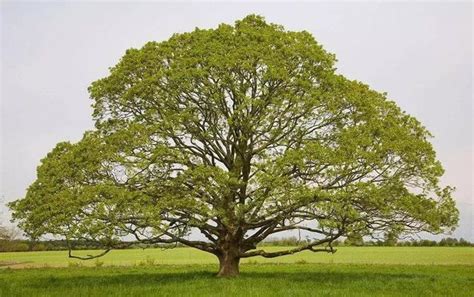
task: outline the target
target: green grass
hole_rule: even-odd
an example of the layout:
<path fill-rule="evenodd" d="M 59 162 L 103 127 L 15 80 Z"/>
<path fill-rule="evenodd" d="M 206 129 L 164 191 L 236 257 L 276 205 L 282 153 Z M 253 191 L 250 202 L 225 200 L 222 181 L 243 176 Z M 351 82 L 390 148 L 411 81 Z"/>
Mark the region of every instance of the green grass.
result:
<path fill-rule="evenodd" d="M 24 262 L 22 264 L 0 269 L 0 297 L 33 296 L 213 296 L 397 296 L 474 296 L 474 248 L 416 247 L 341 247 L 336 254 L 304 253 L 273 259 L 254 258 L 241 264 L 241 276 L 233 279 L 221 279 L 214 277 L 217 270 L 216 261 L 213 256 L 188 248 L 181 248 L 170 250 L 151 249 L 147 250 L 121 250 L 112 252 L 97 262 L 93 261 L 80 262 L 83 266 L 76 266 L 76 260 L 69 260 L 65 252 L 0 253 L 0 262 Z M 44 267 L 45 266 L 62 266 L 62 268 Z M 24 269 L 12 269 L 29 267 L 38 268 Z"/>
<path fill-rule="evenodd" d="M 11 269 L 0 270 L 0 296 L 10 297 L 25 296 L 187 296 L 350 296 L 472 296 L 474 291 L 474 271 L 472 266 L 426 266 L 322 264 L 279 264 L 254 264 L 242 265 L 241 277 L 233 279 L 219 279 L 215 277 L 216 265 L 123 267 L 81 268 L 48 268 L 15 270 Z"/>
<path fill-rule="evenodd" d="M 268 259 L 259 257 L 243 259 L 242 263 L 298 263 L 303 261 L 309 263 L 374 264 L 428 265 L 474 265 L 474 248 L 470 247 L 340 247 L 335 254 L 305 252 L 283 257 Z M 135 265 L 152 261 L 156 264 L 177 265 L 200 264 L 217 264 L 216 256 L 194 249 L 188 248 L 164 249 L 144 249 L 115 250 L 98 260 L 106 265 Z M 73 263 L 85 266 L 95 266 L 95 260 L 87 261 L 68 259 L 66 251 L 48 251 L 46 252 L 30 252 L 0 253 L 0 262 L 16 262 L 21 264 L 17 267 L 37 267 L 46 266 L 55 267 L 68 266 Z M 101 251 L 77 251 L 78 255 L 96 254 Z M 266 247 L 264 248 L 273 251 L 281 249 L 284 247 Z"/>

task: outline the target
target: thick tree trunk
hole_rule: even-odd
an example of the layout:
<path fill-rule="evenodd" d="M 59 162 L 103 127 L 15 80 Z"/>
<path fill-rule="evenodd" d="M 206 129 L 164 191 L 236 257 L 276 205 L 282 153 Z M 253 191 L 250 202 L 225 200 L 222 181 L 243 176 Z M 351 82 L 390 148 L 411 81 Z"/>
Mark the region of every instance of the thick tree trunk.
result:
<path fill-rule="evenodd" d="M 220 267 L 217 276 L 222 277 L 234 277 L 238 275 L 239 275 L 239 266 L 240 258 L 236 256 L 232 253 L 225 253 L 224 255 L 218 256 L 219 260 Z"/>
<path fill-rule="evenodd" d="M 220 277 L 234 277 L 239 275 L 239 267 L 241 250 L 242 236 L 242 230 L 238 228 L 226 228 L 221 234 L 218 243 L 218 248 L 216 254 L 219 260 L 220 267 L 217 276 Z"/>

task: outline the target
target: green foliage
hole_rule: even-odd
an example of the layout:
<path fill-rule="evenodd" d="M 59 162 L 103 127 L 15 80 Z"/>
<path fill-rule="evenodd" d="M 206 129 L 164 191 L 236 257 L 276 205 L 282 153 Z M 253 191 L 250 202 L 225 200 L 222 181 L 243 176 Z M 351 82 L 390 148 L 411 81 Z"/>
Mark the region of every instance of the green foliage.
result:
<path fill-rule="evenodd" d="M 1 240 L 0 238 L 0 252 L 13 252 L 24 251 L 28 251 L 30 250 L 30 246 L 25 242 L 21 241 L 14 240 L 16 241 L 6 240 Z"/>
<path fill-rule="evenodd" d="M 353 246 L 360 246 L 364 245 L 364 241 L 362 235 L 358 233 L 349 233 L 347 237 L 345 241 L 344 240 L 344 245 Z"/>
<path fill-rule="evenodd" d="M 61 142 L 42 160 L 37 172 L 37 179 L 29 188 L 25 198 L 12 202 L 13 216 L 29 236 L 36 238 L 46 234 L 58 235 L 70 240 L 91 240 L 108 249 L 119 247 L 124 236 L 129 235 L 144 243 L 179 243 L 219 255 L 229 254 L 235 258 L 255 256 L 273 257 L 281 254 L 250 251 L 269 235 L 289 230 L 302 230 L 320 235 L 297 251 L 309 249 L 349 234 L 396 237 L 401 234 L 423 231 L 437 233 L 453 229 L 459 219 L 450 187 L 442 188 L 438 183 L 443 170 L 429 141 L 430 133 L 414 118 L 399 109 L 394 102 L 360 82 L 349 80 L 335 73 L 335 55 L 327 53 L 309 32 L 291 32 L 278 25 L 266 23 L 262 17 L 250 15 L 232 25 L 222 24 L 218 28 L 174 35 L 167 41 L 146 43 L 141 49 L 129 49 L 117 65 L 111 68 L 108 76 L 92 83 L 89 89 L 93 104 L 96 129 L 86 133 L 79 143 Z M 192 231 L 200 232 L 207 241 L 189 240 L 187 236 Z"/>
<path fill-rule="evenodd" d="M 292 237 L 278 238 L 269 238 L 263 241 L 258 245 L 261 246 L 286 246 L 284 247 L 291 246 L 299 246 L 304 245 L 308 242 L 306 240 L 298 238 L 295 236 L 290 236 Z"/>

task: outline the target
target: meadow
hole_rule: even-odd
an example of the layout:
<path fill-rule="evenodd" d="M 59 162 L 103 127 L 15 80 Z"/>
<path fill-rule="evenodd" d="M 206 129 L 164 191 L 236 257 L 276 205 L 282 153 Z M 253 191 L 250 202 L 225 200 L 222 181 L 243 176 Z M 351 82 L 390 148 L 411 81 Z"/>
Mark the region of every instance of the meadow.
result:
<path fill-rule="evenodd" d="M 179 296 L 474 296 L 474 248 L 470 247 L 340 247 L 335 254 L 305 252 L 289 256 L 271 259 L 255 258 L 242 260 L 240 277 L 233 279 L 219 279 L 215 277 L 217 262 L 213 256 L 190 248 L 116 250 L 97 260 L 84 261 L 67 258 L 65 251 L 0 253 L 0 296 Z M 80 254 L 94 254 L 98 251 L 81 251 Z M 282 247 L 268 247 L 276 251 Z"/>

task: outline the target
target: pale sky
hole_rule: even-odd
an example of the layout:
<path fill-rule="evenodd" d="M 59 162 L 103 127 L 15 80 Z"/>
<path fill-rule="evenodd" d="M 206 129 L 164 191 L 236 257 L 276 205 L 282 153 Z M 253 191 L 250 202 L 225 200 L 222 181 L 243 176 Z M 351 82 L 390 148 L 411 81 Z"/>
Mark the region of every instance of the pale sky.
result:
<path fill-rule="evenodd" d="M 473 151 L 472 3 L 399 2 L 395 3 L 365 2 L 312 2 L 295 4 L 262 2 L 216 3 L 125 3 L 61 2 L 19 3 L 2 1 L 1 6 L 1 30 L 0 201 L 3 195 L 3 203 L 22 197 L 28 185 L 34 181 L 39 161 L 60 141 L 78 141 L 84 132 L 93 127 L 90 104 L 87 88 L 91 82 L 107 75 L 109 67 L 115 65 L 128 48 L 139 48 L 150 40 L 160 41 L 168 39 L 173 33 L 191 31 L 196 27 L 213 29 L 220 23 L 231 23 L 252 13 L 263 15 L 267 21 L 280 24 L 291 30 L 308 30 L 329 52 L 336 53 L 338 72 L 349 78 L 362 81 L 378 91 L 385 92 L 403 109 L 420 120 L 435 136 L 432 142 L 446 171 L 442 184 L 456 186 L 455 198 L 461 213 L 460 226 L 453 235 L 474 241 L 473 164 Z M 10 212 L 2 205 L 0 209 L 0 223 L 8 224 Z"/>

